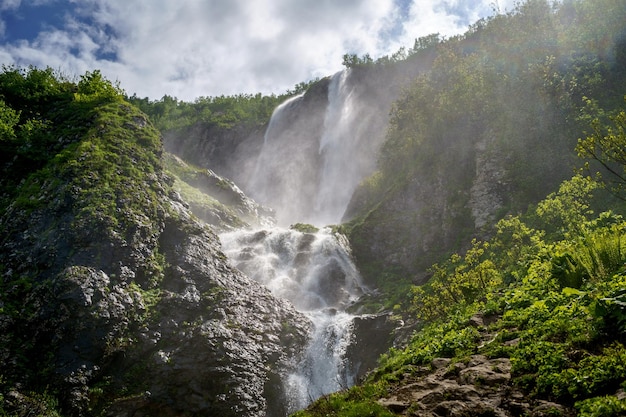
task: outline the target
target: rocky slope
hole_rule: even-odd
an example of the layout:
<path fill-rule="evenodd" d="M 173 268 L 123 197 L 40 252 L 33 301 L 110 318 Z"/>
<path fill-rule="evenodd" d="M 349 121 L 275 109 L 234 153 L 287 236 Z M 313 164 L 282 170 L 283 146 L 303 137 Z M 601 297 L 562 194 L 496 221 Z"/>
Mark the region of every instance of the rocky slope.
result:
<path fill-rule="evenodd" d="M 172 189 L 173 179 L 163 171 L 161 139 L 142 113 L 121 100 L 97 105 L 83 123 L 89 128 L 31 176 L 24 178 L 15 198 L 0 219 L 3 236 L 1 241 L 0 344 L 1 394 L 4 410 L 11 415 L 26 415 L 36 410 L 42 415 L 53 415 L 56 401 L 64 415 L 86 416 L 99 414 L 117 416 L 159 413 L 163 415 L 192 415 L 257 416 L 282 414 L 281 375 L 294 366 L 306 338 L 309 322 L 286 303 L 271 296 L 268 291 L 229 266 L 212 229 L 193 215 L 185 201 Z"/>
<path fill-rule="evenodd" d="M 572 410 L 560 404 L 544 400 L 532 399 L 511 380 L 511 360 L 506 357 L 489 357 L 479 354 L 474 354 L 459 361 L 442 357 L 433 359 L 428 365 L 411 367 L 399 379 L 396 384 L 391 385 L 384 396 L 376 402 L 396 415 L 405 416 L 417 415 L 426 417 L 445 416 L 489 416 L 504 417 L 525 415 L 538 417 L 552 415 L 566 416 L 575 415 Z M 499 335 L 488 331 L 483 314 L 477 314 L 470 319 L 469 324 L 477 329 L 483 345 L 490 343 Z M 519 338 L 506 342 L 508 347 L 519 343 Z"/>

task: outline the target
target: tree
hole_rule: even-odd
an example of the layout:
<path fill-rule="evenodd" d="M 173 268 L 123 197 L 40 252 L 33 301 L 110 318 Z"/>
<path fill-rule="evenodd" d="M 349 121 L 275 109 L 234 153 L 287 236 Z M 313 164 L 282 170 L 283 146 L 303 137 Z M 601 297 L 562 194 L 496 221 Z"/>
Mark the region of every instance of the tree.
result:
<path fill-rule="evenodd" d="M 113 99 L 119 99 L 123 98 L 124 91 L 119 87 L 119 83 L 114 84 L 104 78 L 99 70 L 96 70 L 92 72 L 87 72 L 81 76 L 77 86 L 78 90 L 75 96 L 76 101 L 93 100 L 101 100 L 105 101 Z"/>
<path fill-rule="evenodd" d="M 343 60 L 342 64 L 347 68 L 351 68 L 359 66 L 365 66 L 374 63 L 373 58 L 367 53 L 360 58 L 355 54 L 343 54 Z"/>
<path fill-rule="evenodd" d="M 579 139 L 576 149 L 579 156 L 599 164 L 601 177 L 603 181 L 616 196 L 626 201 L 626 111 L 623 110 L 618 112 L 615 116 L 609 117 L 609 121 L 606 125 L 601 122 L 600 118 L 595 118 L 591 123 L 592 132 L 584 139 Z M 589 162 L 586 167 L 590 168 Z"/>
<path fill-rule="evenodd" d="M 14 127 L 18 124 L 19 120 L 19 112 L 17 112 L 10 107 L 2 100 L 0 100 L 0 143 L 10 141 L 15 138 L 15 132 Z"/>

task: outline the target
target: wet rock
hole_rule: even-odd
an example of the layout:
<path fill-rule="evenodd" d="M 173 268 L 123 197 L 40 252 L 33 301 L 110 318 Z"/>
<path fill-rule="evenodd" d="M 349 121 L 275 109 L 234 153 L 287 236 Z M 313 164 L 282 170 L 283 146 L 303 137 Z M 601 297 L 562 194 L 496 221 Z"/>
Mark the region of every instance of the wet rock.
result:
<path fill-rule="evenodd" d="M 15 388 L 0 393 L 5 400 L 5 410 L 15 411 L 14 415 L 46 414 L 36 407 L 46 403 L 47 394 L 57 399 L 63 416 L 109 415 L 114 416 L 169 415 L 270 416 L 283 414 L 282 378 L 295 367 L 307 341 L 310 321 L 287 303 L 272 296 L 269 291 L 230 266 L 212 229 L 193 215 L 184 199 L 172 190 L 173 180 L 163 173 L 159 136 L 140 115 L 129 113 L 127 120 L 116 112 L 110 123 L 121 123 L 114 136 L 101 143 L 129 140 L 106 151 L 125 152 L 138 140 L 133 135 L 153 135 L 148 142 L 155 147 L 137 147 L 132 157 L 151 161 L 150 169 L 129 175 L 93 170 L 86 150 L 68 165 L 50 166 L 57 175 L 50 187 L 33 187 L 33 205 L 25 208 L 13 203 L 0 217 L 3 236 L 0 246 L 0 365 L 4 386 Z M 110 190 L 97 182 L 106 175 L 119 176 L 120 189 Z M 86 173 L 84 178 L 74 183 L 75 177 Z"/>
<path fill-rule="evenodd" d="M 444 368 L 450 365 L 451 361 L 451 359 L 447 358 L 434 358 L 432 362 L 432 367 L 435 369 L 439 369 Z"/>
<path fill-rule="evenodd" d="M 380 355 L 386 352 L 393 345 L 393 332 L 401 324 L 388 313 L 376 315 L 364 315 L 355 317 L 353 321 L 352 339 L 346 353 L 346 357 L 349 358 L 349 368 L 358 381 L 369 371 L 376 367 Z"/>

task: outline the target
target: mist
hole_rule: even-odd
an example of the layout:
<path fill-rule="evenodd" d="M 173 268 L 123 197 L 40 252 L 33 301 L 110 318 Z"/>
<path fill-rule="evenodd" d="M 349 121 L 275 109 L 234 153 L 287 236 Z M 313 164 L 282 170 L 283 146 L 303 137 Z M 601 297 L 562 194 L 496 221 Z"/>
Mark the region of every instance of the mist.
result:
<path fill-rule="evenodd" d="M 255 166 L 247 178 L 243 180 L 242 188 L 257 201 L 274 209 L 278 224 L 285 227 L 297 223 L 313 224 L 320 227 L 340 223 L 355 190 L 361 181 L 375 170 L 378 152 L 384 140 L 390 107 L 397 94 L 393 81 L 387 84 L 387 92 L 372 82 L 376 80 L 362 69 L 353 70 L 348 68 L 320 81 L 319 85 L 303 94 L 291 98 L 276 108 L 265 132 L 263 144 L 258 155 L 250 155 L 248 161 L 242 163 Z"/>

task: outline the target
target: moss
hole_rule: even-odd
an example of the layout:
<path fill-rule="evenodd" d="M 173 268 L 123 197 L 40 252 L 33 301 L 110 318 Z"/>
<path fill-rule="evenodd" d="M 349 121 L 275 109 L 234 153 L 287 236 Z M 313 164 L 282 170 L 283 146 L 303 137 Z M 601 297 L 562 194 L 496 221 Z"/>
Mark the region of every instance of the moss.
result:
<path fill-rule="evenodd" d="M 290 226 L 290 229 L 303 233 L 308 233 L 313 234 L 318 232 L 319 230 L 318 228 L 312 225 L 303 223 L 297 223 Z"/>

